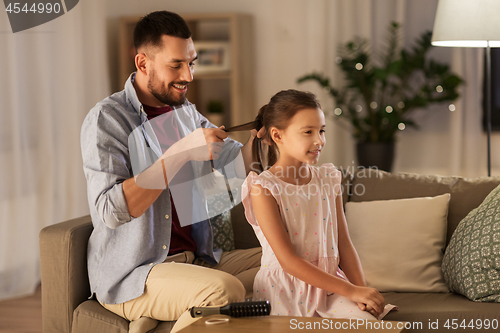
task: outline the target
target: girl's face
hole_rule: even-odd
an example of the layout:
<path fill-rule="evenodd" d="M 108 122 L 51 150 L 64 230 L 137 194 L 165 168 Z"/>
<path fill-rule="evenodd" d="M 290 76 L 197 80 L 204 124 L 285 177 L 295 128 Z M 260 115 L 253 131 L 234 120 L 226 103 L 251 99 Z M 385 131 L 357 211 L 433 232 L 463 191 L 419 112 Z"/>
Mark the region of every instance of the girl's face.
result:
<path fill-rule="evenodd" d="M 321 151 L 325 144 L 325 120 L 323 111 L 317 108 L 310 108 L 300 110 L 293 116 L 285 130 L 274 129 L 270 133 L 277 144 L 280 152 L 280 159 L 286 158 L 290 164 L 295 164 L 295 162 L 300 162 L 310 164 L 316 164 L 319 159 Z"/>

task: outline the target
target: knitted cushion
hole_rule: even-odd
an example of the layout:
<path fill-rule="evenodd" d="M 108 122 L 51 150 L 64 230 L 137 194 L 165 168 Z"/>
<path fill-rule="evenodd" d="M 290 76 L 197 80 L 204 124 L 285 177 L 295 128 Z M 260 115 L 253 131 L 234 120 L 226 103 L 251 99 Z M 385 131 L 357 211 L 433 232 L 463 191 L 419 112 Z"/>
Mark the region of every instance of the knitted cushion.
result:
<path fill-rule="evenodd" d="M 212 226 L 214 245 L 214 249 L 221 249 L 224 251 L 231 251 L 235 249 L 234 240 L 234 235 L 230 215 L 230 211 L 228 210 L 223 213 L 214 217 L 210 218 L 210 222 Z M 209 214 L 212 215 L 216 212 L 224 211 L 226 203 L 227 194 L 218 194 L 207 197 L 207 202 L 209 209 Z"/>
<path fill-rule="evenodd" d="M 500 185 L 487 196 L 480 206 L 473 210 L 460 222 L 451 239 L 444 256 L 442 266 L 445 280 L 452 291 L 462 294 L 472 300 L 482 302 L 500 302 Z"/>

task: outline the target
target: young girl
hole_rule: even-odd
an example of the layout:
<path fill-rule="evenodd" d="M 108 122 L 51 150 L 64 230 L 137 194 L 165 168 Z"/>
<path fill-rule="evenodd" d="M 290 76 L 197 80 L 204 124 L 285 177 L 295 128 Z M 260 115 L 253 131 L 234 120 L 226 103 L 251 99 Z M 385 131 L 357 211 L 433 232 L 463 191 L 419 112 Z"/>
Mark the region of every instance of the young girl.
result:
<path fill-rule="evenodd" d="M 341 174 L 332 164 L 325 164 L 320 167 L 310 166 L 317 163 L 321 152 L 325 145 L 325 118 L 320 106 L 313 94 L 294 90 L 278 92 L 269 103 L 261 108 L 256 119 L 256 128 L 265 127 L 266 135 L 261 138 L 270 144 L 267 160 L 268 169 L 264 171 L 261 162 L 265 159 L 261 151 L 254 150 L 254 157 L 259 163 L 260 174 L 250 171 L 242 190 L 246 217 L 254 229 L 262 247 L 261 267 L 254 280 L 253 298 L 270 300 L 272 315 L 313 316 L 340 318 L 380 319 L 393 307 L 384 305 L 384 298 L 377 290 L 366 286 L 359 258 L 350 240 L 343 210 L 340 188 Z"/>

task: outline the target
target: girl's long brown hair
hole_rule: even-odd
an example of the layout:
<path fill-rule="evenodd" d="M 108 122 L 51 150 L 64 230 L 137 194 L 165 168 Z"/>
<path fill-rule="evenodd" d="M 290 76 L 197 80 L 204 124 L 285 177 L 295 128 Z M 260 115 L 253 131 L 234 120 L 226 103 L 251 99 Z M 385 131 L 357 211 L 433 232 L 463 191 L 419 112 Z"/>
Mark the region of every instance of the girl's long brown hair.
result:
<path fill-rule="evenodd" d="M 249 130 L 255 129 L 260 130 L 263 126 L 266 131 L 265 135 L 260 139 L 255 137 L 252 144 L 252 155 L 254 162 L 252 165 L 252 171 L 262 172 L 266 168 L 275 164 L 279 155 L 278 147 L 270 136 L 270 130 L 273 126 L 283 131 L 287 127 L 290 119 L 300 110 L 308 108 L 317 108 L 322 109 L 314 94 L 291 89 L 292 90 L 284 90 L 279 92 L 272 97 L 269 103 L 261 107 L 254 121 L 244 124 L 225 129 L 226 132 Z M 262 140 L 272 143 L 268 150 L 267 156 L 265 156 L 265 145 L 261 144 Z M 257 167 L 255 168 L 255 162 L 257 162 Z"/>

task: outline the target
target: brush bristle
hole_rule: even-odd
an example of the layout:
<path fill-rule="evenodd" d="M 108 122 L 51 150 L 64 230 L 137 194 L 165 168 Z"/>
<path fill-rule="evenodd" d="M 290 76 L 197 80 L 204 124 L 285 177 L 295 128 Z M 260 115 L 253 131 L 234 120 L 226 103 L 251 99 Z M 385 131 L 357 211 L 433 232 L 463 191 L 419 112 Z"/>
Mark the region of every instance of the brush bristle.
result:
<path fill-rule="evenodd" d="M 237 317 L 260 316 L 265 316 L 270 314 L 271 307 L 269 301 L 252 301 L 248 302 L 244 302 L 232 303 L 226 306 L 229 313 L 224 313 L 229 315 L 232 317 Z M 221 314 L 223 312 L 221 308 Z"/>

